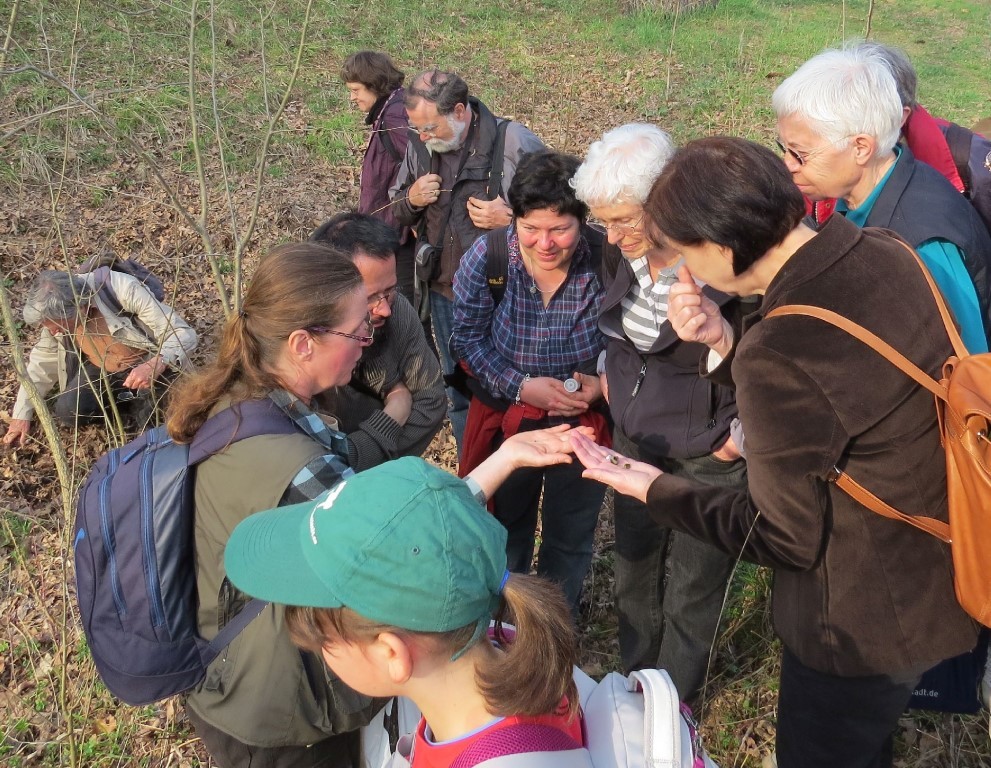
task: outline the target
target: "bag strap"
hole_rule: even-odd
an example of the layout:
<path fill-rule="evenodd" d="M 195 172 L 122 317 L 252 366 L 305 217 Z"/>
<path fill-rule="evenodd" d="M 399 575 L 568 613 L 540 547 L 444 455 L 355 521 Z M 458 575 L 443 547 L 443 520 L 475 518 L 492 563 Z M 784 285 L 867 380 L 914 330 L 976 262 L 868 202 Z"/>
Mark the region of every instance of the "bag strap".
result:
<path fill-rule="evenodd" d="M 383 144 L 393 161 L 393 162 L 398 163 L 402 160 L 402 156 L 396 147 L 391 135 L 391 130 L 382 128 L 386 111 L 396 97 L 399 89 L 397 89 L 392 92 L 383 105 L 372 127 L 373 131 L 379 134 Z"/>
<path fill-rule="evenodd" d="M 488 286 L 494 302 L 494 308 L 498 307 L 505 294 L 508 270 L 509 253 L 507 239 L 508 225 L 491 230 L 486 233 L 486 275 Z"/>
<path fill-rule="evenodd" d="M 680 703 L 677 692 L 669 676 L 665 671 L 657 669 L 642 669 L 631 673 L 626 680 L 627 691 L 635 692 L 639 689 L 643 691 L 644 705 L 644 756 L 643 765 L 648 766 L 680 765 L 682 751 L 682 726 Z"/>
<path fill-rule="evenodd" d="M 946 400 L 947 396 L 946 388 L 886 342 L 868 330 L 833 311 L 817 306 L 796 304 L 777 307 L 766 314 L 765 319 L 782 316 L 793 315 L 810 316 L 824 321 L 839 328 L 873 349 L 908 376 L 942 400 Z"/>
<path fill-rule="evenodd" d="M 900 370 L 944 402 L 948 397 L 946 387 L 923 371 L 903 355 L 873 333 L 839 314 L 820 307 L 809 305 L 785 305 L 769 311 L 764 318 L 792 315 L 811 316 L 838 327 L 870 347 Z M 899 520 L 938 538 L 947 543 L 951 543 L 949 524 L 933 518 L 907 515 L 894 508 L 863 487 L 839 468 L 834 467 L 828 479 L 865 507 L 886 518 Z M 929 285 L 934 297 L 947 333 L 958 357 L 969 356 L 940 292 L 924 263 L 915 251 L 902 238 L 894 238 L 913 255 Z"/>
<path fill-rule="evenodd" d="M 969 165 L 972 140 L 974 136 L 973 132 L 957 124 L 951 122 L 946 126 L 945 137 L 953 160 L 964 186 L 964 194 L 969 198 L 972 192 L 972 178 Z"/>
<path fill-rule="evenodd" d="M 201 657 L 205 665 L 210 663 L 215 658 L 225 649 L 270 602 L 257 598 L 253 598 L 229 621 L 222 627 L 218 633 L 201 652 Z"/>
<path fill-rule="evenodd" d="M 504 118 L 501 122 L 497 122 L 496 135 L 492 146 L 490 171 L 487 189 L 487 196 L 489 200 L 494 200 L 499 196 L 503 179 L 505 174 L 505 145 L 506 133 L 508 126 L 512 121 Z"/>
<path fill-rule="evenodd" d="M 247 400 L 234 405 L 209 418 L 197 432 L 190 446 L 188 465 L 194 466 L 238 441 L 263 434 L 290 434 L 298 430 L 295 425 L 269 398 L 255 400 Z M 206 665 L 213 661 L 270 602 L 253 597 L 243 608 L 220 629 L 218 633 L 201 651 L 202 662 Z"/>
<path fill-rule="evenodd" d="M 199 428 L 190 445 L 188 466 L 194 466 L 238 441 L 260 435 L 291 434 L 298 431 L 294 423 L 276 404 L 267 398 L 246 400 L 235 404 L 210 418 Z"/>
<path fill-rule="evenodd" d="M 382 143 L 393 160 L 394 162 L 398 162 L 402 159 L 391 137 L 389 129 L 378 129 Z"/>

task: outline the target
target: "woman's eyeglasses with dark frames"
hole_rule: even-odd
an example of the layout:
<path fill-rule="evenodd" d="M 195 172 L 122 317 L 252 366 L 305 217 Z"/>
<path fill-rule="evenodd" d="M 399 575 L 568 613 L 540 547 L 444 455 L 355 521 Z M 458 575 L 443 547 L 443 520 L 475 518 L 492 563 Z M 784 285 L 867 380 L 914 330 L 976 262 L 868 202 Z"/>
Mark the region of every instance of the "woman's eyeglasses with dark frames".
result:
<path fill-rule="evenodd" d="M 304 329 L 310 333 L 320 335 L 325 334 L 336 335 L 357 341 L 363 344 L 371 344 L 374 338 L 374 328 L 369 317 L 364 322 L 368 332 L 367 336 L 339 331 L 325 326 L 317 325 L 309 326 Z"/>

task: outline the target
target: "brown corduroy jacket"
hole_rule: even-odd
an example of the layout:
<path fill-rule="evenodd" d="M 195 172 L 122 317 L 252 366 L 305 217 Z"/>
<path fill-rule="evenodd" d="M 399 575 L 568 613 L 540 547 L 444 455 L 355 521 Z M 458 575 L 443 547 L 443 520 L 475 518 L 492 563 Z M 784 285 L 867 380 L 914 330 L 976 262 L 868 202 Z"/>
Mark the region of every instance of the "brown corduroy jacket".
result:
<path fill-rule="evenodd" d="M 751 561 L 775 568 L 772 618 L 782 641 L 805 665 L 831 675 L 856 676 L 926 669 L 938 661 L 971 649 L 976 641 L 976 628 L 954 599 L 949 546 L 901 522 L 885 519 L 865 508 L 827 480 L 836 465 L 875 494 L 907 514 L 947 519 L 944 453 L 940 445 L 933 397 L 867 346 L 821 320 L 804 317 L 763 318 L 768 311 L 785 304 L 812 304 L 832 309 L 871 330 L 934 375 L 951 352 L 931 291 L 907 249 L 877 230 L 861 230 L 841 217 L 832 217 L 820 233 L 790 258 L 769 285 L 761 309 L 747 317 L 735 353 L 710 374 L 717 379 L 730 368 L 747 441 L 749 494 L 702 487 L 666 474 L 655 481 L 647 495 L 651 512 L 663 525 L 687 532 Z"/>

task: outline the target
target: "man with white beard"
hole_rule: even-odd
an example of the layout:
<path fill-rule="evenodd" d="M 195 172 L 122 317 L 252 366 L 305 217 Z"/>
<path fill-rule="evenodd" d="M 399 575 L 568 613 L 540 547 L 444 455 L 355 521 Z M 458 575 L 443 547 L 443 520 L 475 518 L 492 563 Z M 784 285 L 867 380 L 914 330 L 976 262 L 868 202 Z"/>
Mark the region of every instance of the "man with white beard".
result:
<path fill-rule="evenodd" d="M 417 286 L 421 318 L 429 314 L 445 377 L 453 375 L 456 363 L 448 347 L 453 323 L 453 279 L 462 255 L 485 231 L 509 224 L 512 214 L 505 199 L 518 162 L 524 154 L 544 148 L 542 141 L 520 123 L 496 117 L 477 98 L 470 96 L 466 82 L 455 73 L 431 69 L 416 76 L 406 91 L 405 102 L 410 124 L 410 137 L 405 157 L 390 193 L 397 221 L 416 230 Z M 448 415 L 460 450 L 468 404 L 465 396 L 448 386 Z"/>

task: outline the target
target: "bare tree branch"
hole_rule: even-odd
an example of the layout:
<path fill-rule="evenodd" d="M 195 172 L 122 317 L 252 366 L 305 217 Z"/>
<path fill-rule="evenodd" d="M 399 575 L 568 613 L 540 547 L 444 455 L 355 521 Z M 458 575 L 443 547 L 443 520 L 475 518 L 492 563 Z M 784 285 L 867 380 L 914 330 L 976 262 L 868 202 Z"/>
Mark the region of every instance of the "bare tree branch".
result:
<path fill-rule="evenodd" d="M 308 0 L 303 23 L 300 32 L 295 61 L 281 101 L 276 111 L 270 119 L 259 153 L 255 177 L 255 196 L 248 225 L 241 238 L 237 241 L 234 253 L 234 302 L 235 310 L 239 310 L 241 301 L 241 291 L 242 274 L 241 261 L 242 255 L 253 233 L 258 217 L 263 186 L 263 179 L 268 157 L 268 151 L 277 123 L 281 117 L 291 97 L 299 71 L 307 37 L 308 28 L 311 16 L 313 0 Z"/>
<path fill-rule="evenodd" d="M 0 71 L 6 66 L 7 56 L 11 49 L 13 42 L 13 30 L 17 20 L 20 7 L 20 0 L 14 0 L 11 10 L 4 40 L 4 44 L 2 50 L 0 50 Z"/>

